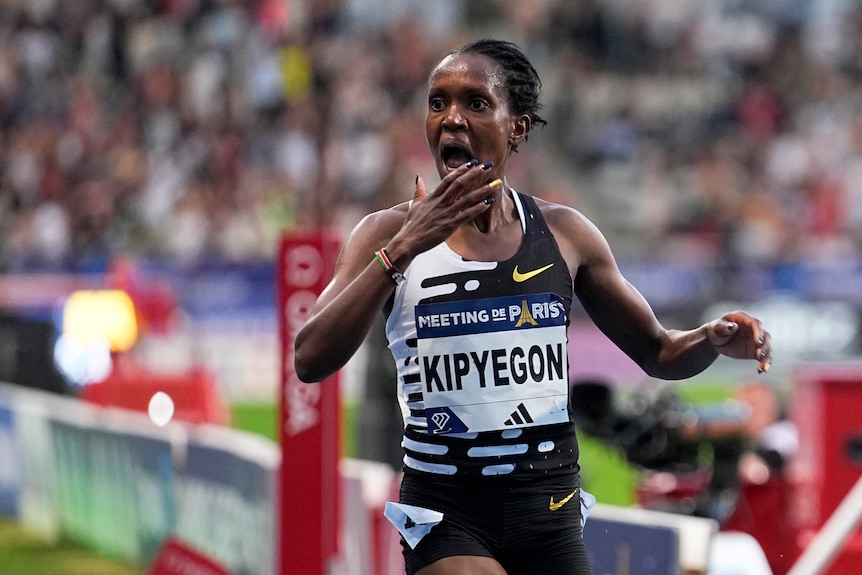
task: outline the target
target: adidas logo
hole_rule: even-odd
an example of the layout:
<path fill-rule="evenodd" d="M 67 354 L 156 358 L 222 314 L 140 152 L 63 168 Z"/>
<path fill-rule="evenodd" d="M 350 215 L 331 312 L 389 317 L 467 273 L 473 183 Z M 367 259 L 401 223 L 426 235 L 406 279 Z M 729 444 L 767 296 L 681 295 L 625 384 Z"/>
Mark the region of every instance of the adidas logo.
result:
<path fill-rule="evenodd" d="M 511 413 L 510 418 L 505 421 L 504 425 L 508 426 L 519 425 L 526 423 L 533 423 L 533 420 L 531 416 L 523 403 L 521 403 L 514 412 Z"/>

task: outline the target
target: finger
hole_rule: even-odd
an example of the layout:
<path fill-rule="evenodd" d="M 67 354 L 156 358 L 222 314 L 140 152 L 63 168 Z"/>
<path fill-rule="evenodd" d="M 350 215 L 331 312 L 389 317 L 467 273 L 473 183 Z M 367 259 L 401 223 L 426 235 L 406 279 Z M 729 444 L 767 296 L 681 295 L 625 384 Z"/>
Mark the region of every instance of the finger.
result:
<path fill-rule="evenodd" d="M 762 332 L 758 339 L 757 358 L 759 362 L 758 367 L 758 373 L 767 373 L 771 367 L 772 361 L 772 355 L 771 338 L 768 332 Z"/>
<path fill-rule="evenodd" d="M 738 323 L 725 319 L 723 319 L 716 322 L 713 331 L 716 340 L 713 340 L 713 344 L 718 348 L 722 347 L 728 344 L 738 329 Z"/>
<path fill-rule="evenodd" d="M 416 183 L 413 196 L 413 202 L 420 202 L 426 198 L 427 194 L 427 190 L 423 178 L 417 174 L 416 179 Z"/>
<path fill-rule="evenodd" d="M 769 333 L 762 329 L 762 328 L 758 323 L 756 336 L 757 338 L 757 346 L 760 348 L 768 345 L 770 337 Z"/>
<path fill-rule="evenodd" d="M 488 195 L 484 198 L 483 202 L 488 205 L 489 205 L 495 201 L 495 190 L 501 186 L 503 182 L 502 180 L 498 178 L 490 182 L 483 187 L 488 191 Z"/>
<path fill-rule="evenodd" d="M 478 200 L 474 201 L 473 205 L 465 209 L 463 213 L 468 219 L 473 218 L 485 211 L 496 201 L 494 190 L 503 184 L 501 179 L 497 179 L 479 188 Z"/>
<path fill-rule="evenodd" d="M 720 324 L 719 332 L 723 337 L 730 338 L 735 334 L 739 327 L 739 323 L 732 321 L 727 321 Z"/>
<path fill-rule="evenodd" d="M 438 189 L 442 189 L 449 186 L 454 181 L 480 164 L 477 159 L 472 159 L 446 175 L 441 181 Z"/>
<path fill-rule="evenodd" d="M 442 199 L 447 199 L 450 201 L 455 201 L 462 197 L 466 192 L 473 189 L 476 184 L 476 179 L 482 177 L 493 164 L 493 162 L 486 162 L 482 165 L 475 159 L 464 164 L 448 174 L 442 179 L 438 187 L 434 190 L 433 195 Z"/>
<path fill-rule="evenodd" d="M 462 211 L 462 214 L 464 221 L 468 221 L 477 217 L 484 212 L 489 209 L 494 200 L 491 197 L 489 202 L 487 198 L 480 201 Z"/>

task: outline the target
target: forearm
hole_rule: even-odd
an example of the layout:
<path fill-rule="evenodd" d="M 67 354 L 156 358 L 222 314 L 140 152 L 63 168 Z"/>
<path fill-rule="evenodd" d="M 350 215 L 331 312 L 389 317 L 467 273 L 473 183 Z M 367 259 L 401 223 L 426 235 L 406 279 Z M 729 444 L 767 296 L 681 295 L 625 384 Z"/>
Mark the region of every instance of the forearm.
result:
<path fill-rule="evenodd" d="M 684 379 L 700 373 L 710 366 L 717 358 L 719 354 L 716 348 L 709 340 L 707 324 L 696 329 L 687 331 L 675 330 L 664 330 L 658 335 L 659 340 L 655 357 L 644 362 L 642 366 L 646 373 L 653 377 L 670 380 Z"/>

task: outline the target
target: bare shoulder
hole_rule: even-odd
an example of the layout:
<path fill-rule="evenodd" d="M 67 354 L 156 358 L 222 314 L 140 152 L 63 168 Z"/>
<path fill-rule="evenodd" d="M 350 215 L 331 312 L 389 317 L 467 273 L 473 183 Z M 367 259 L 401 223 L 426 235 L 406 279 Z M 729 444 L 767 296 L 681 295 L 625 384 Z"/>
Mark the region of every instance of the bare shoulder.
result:
<path fill-rule="evenodd" d="M 535 198 L 536 202 L 557 242 L 564 257 L 569 263 L 570 267 L 574 270 L 582 265 L 607 256 L 610 249 L 602 233 L 596 225 L 580 211 L 572 207 Z"/>
<path fill-rule="evenodd" d="M 392 207 L 373 212 L 363 217 L 350 234 L 349 243 L 367 244 L 373 252 L 383 246 L 388 240 L 392 238 L 403 225 L 407 215 L 409 204 L 405 202 Z"/>
<path fill-rule="evenodd" d="M 583 241 L 596 236 L 601 237 L 602 235 L 600 231 L 591 220 L 578 210 L 572 207 L 538 198 L 534 198 L 545 219 L 558 241 L 565 238 Z"/>
<path fill-rule="evenodd" d="M 583 224 L 589 222 L 585 215 L 575 208 L 562 204 L 547 201 L 537 197 L 533 197 L 536 203 L 549 225 L 561 224 L 566 226 Z"/>

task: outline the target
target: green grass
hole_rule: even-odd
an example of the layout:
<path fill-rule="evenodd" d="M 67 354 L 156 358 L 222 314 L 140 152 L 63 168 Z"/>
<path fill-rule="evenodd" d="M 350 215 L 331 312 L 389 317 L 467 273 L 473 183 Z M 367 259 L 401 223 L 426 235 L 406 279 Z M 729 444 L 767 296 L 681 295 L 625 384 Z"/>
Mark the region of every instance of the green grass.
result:
<path fill-rule="evenodd" d="M 595 496 L 599 503 L 611 505 L 626 506 L 633 505 L 636 501 L 635 490 L 639 474 L 620 454 L 600 441 L 580 433 L 578 437 L 580 454 L 579 461 L 581 468 L 581 481 L 583 489 Z"/>
<path fill-rule="evenodd" d="M 231 405 L 232 427 L 258 434 L 279 443 L 278 430 L 278 405 L 274 403 L 245 403 Z M 357 411 L 356 406 L 345 406 L 342 413 L 342 452 L 348 457 L 355 457 L 357 452 L 356 443 L 356 437 L 354 431 L 356 423 Z"/>
<path fill-rule="evenodd" d="M 232 419 L 231 426 L 237 429 L 248 431 L 270 439 L 274 441 L 278 441 L 278 406 L 273 403 L 251 403 L 247 404 L 234 404 L 230 406 Z"/>
<path fill-rule="evenodd" d="M 13 522 L 0 518 L 0 574 L 9 575 L 141 575 L 142 571 L 128 564 L 100 556 L 87 549 L 72 542 L 64 541 L 54 544 L 46 542 L 37 534 Z"/>

